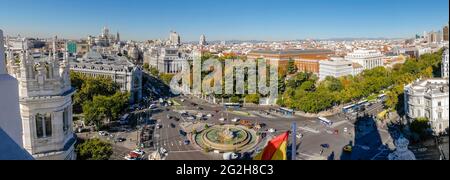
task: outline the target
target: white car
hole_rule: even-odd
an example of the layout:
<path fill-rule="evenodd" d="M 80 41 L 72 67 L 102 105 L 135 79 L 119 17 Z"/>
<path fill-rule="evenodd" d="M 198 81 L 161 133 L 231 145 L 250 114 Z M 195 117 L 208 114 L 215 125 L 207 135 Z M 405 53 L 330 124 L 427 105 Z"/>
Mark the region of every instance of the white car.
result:
<path fill-rule="evenodd" d="M 240 119 L 239 118 L 235 118 L 230 121 L 234 122 L 235 122 L 235 123 L 240 121 Z"/>
<path fill-rule="evenodd" d="M 200 113 L 195 116 L 198 118 L 203 118 L 205 116 L 201 113 Z"/>
<path fill-rule="evenodd" d="M 191 121 L 195 120 L 195 118 L 191 116 L 187 117 L 186 119 Z"/>
<path fill-rule="evenodd" d="M 141 156 L 145 154 L 145 152 L 139 149 L 137 149 L 131 152 L 141 155 L 139 156 Z"/>
<path fill-rule="evenodd" d="M 183 99 L 181 99 L 181 102 L 185 102 L 185 100 Z"/>
<path fill-rule="evenodd" d="M 99 131 L 99 135 L 102 136 L 107 136 L 110 134 L 104 131 Z"/>
<path fill-rule="evenodd" d="M 344 128 L 344 132 L 347 133 L 348 132 L 348 128 Z"/>
<path fill-rule="evenodd" d="M 303 134 L 298 134 L 295 136 L 299 139 L 301 139 L 303 136 Z"/>
<path fill-rule="evenodd" d="M 220 118 L 219 121 L 223 121 L 222 122 L 227 120 L 224 118 Z"/>
<path fill-rule="evenodd" d="M 168 153 L 168 152 L 165 148 L 161 147 L 160 150 L 161 153 L 164 154 Z"/>
<path fill-rule="evenodd" d="M 273 128 L 271 128 L 267 131 L 270 133 L 275 133 L 277 131 Z"/>
<path fill-rule="evenodd" d="M 213 115 L 211 114 L 207 114 L 207 117 L 213 117 Z"/>

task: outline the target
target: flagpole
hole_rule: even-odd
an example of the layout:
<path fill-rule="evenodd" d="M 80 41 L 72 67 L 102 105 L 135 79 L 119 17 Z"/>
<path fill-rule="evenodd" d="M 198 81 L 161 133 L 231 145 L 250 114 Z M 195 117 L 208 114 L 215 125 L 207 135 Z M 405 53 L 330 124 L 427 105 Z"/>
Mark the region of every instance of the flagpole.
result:
<path fill-rule="evenodd" d="M 292 125 L 292 136 L 291 155 L 292 156 L 291 160 L 296 160 L 296 156 L 297 152 L 296 147 L 296 135 L 297 129 L 296 131 L 297 127 L 296 122 L 293 122 Z"/>

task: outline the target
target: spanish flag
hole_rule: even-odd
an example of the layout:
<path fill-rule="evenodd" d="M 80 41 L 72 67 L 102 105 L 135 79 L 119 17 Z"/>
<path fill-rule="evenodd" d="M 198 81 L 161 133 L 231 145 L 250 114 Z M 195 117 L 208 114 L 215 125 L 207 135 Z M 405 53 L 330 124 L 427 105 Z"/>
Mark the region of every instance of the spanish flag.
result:
<path fill-rule="evenodd" d="M 289 132 L 286 132 L 268 142 L 267 146 L 264 149 L 264 150 L 254 157 L 254 160 L 287 160 L 287 147 L 289 135 Z"/>

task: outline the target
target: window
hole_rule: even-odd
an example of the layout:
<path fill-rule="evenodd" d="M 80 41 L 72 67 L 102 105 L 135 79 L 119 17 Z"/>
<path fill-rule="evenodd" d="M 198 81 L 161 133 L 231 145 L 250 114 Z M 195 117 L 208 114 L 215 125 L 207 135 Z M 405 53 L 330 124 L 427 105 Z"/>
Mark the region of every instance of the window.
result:
<path fill-rule="evenodd" d="M 442 106 L 442 104 L 439 100 L 438 105 L 438 106 Z"/>
<path fill-rule="evenodd" d="M 442 119 L 442 112 L 438 112 L 438 119 Z"/>
<path fill-rule="evenodd" d="M 51 114 L 49 113 L 48 112 L 45 116 L 45 133 L 46 131 L 45 135 L 46 137 L 50 137 L 52 134 L 52 127 Z"/>
<path fill-rule="evenodd" d="M 43 123 L 43 116 L 39 114 L 37 114 L 35 118 L 36 124 L 36 130 L 37 138 L 42 138 L 44 136 L 43 125 L 44 121 Z"/>
<path fill-rule="evenodd" d="M 64 109 L 63 114 L 63 132 L 64 130 L 65 134 L 70 127 L 69 124 L 69 108 L 65 108 L 67 109 Z"/>
<path fill-rule="evenodd" d="M 37 138 L 41 138 L 50 137 L 52 134 L 52 125 L 51 114 L 49 113 L 44 114 L 37 114 L 35 118 L 36 124 L 36 134 Z"/>

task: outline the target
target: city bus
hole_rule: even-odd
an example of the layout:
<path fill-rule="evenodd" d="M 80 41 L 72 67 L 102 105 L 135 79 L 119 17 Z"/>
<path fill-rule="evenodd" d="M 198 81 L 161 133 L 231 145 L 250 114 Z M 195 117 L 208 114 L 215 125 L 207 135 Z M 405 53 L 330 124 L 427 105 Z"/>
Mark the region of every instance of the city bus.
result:
<path fill-rule="evenodd" d="M 230 109 L 238 109 L 242 107 L 243 106 L 239 103 L 225 103 L 223 104 L 225 108 Z"/>
<path fill-rule="evenodd" d="M 332 121 L 328 120 L 329 119 L 322 117 L 317 118 L 321 121 L 320 122 L 328 126 L 330 126 L 334 123 Z"/>
<path fill-rule="evenodd" d="M 352 113 L 354 111 L 355 105 L 356 104 L 353 104 L 343 107 L 343 111 L 342 109 L 343 113 Z"/>
<path fill-rule="evenodd" d="M 386 98 L 386 94 L 382 94 L 378 96 L 378 100 L 381 102 L 385 101 L 387 97 Z"/>

